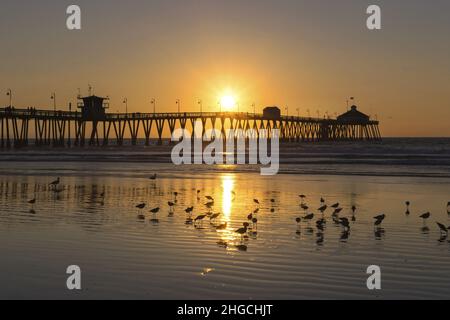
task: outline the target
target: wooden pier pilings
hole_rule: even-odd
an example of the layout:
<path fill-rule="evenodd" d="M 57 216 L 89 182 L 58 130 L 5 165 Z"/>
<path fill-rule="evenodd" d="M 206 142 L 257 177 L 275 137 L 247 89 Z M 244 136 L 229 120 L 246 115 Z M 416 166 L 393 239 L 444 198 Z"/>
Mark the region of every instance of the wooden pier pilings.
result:
<path fill-rule="evenodd" d="M 33 144 L 37 146 L 69 147 L 78 146 L 108 146 L 112 143 L 123 146 L 125 139 L 130 139 L 132 145 L 137 145 L 139 139 L 144 139 L 146 145 L 150 145 L 151 138 L 156 138 L 160 145 L 165 137 L 169 137 L 178 128 L 187 129 L 192 131 L 197 121 L 201 121 L 204 131 L 208 128 L 218 128 L 224 135 L 227 129 L 240 129 L 244 130 L 253 129 L 259 137 L 260 130 L 266 129 L 269 134 L 274 129 L 280 129 L 280 141 L 289 142 L 345 141 L 381 141 L 381 134 L 379 128 L 379 122 L 371 120 L 363 121 L 283 116 L 276 118 L 265 117 L 261 114 L 225 112 L 189 113 L 151 113 L 107 114 L 101 119 L 85 119 L 81 113 L 76 112 L 37 110 L 32 108 L 24 109 L 7 108 L 0 108 L 0 148 L 23 147 Z"/>

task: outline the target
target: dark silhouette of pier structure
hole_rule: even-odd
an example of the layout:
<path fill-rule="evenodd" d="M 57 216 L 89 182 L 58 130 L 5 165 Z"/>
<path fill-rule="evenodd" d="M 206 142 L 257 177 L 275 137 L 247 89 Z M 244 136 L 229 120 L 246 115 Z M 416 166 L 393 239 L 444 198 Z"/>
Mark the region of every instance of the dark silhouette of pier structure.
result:
<path fill-rule="evenodd" d="M 140 138 L 145 139 L 145 144 L 150 145 L 151 138 L 156 137 L 159 145 L 163 143 L 165 129 L 171 134 L 178 128 L 187 129 L 188 125 L 192 129 L 197 121 L 202 122 L 203 130 L 219 127 L 223 134 L 228 129 L 254 129 L 258 136 L 261 129 L 266 129 L 269 134 L 274 129 L 280 129 L 280 141 L 289 142 L 343 141 L 381 141 L 381 136 L 378 121 L 372 120 L 366 115 L 358 111 L 356 106 L 352 106 L 350 110 L 335 119 L 287 116 L 283 116 L 278 112 L 273 112 L 275 108 L 267 108 L 263 114 L 228 112 L 197 112 L 175 113 L 110 113 L 106 112 L 109 106 L 108 98 L 91 96 L 80 98 L 76 111 L 71 111 L 71 104 L 68 111 L 61 111 L 39 110 L 35 108 L 17 109 L 13 107 L 0 108 L 0 148 L 23 147 L 30 145 L 62 147 L 81 146 L 107 146 L 111 144 L 123 145 L 125 139 L 130 139 L 132 145 L 137 145 Z"/>

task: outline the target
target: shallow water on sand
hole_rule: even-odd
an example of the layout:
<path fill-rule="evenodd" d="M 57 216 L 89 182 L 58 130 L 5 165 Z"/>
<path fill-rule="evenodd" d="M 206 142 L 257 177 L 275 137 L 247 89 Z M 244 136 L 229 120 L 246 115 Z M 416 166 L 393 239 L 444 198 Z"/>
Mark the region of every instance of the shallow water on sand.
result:
<path fill-rule="evenodd" d="M 266 178 L 251 172 L 211 172 L 201 167 L 176 169 L 171 165 L 155 164 L 83 163 L 22 164 L 20 173 L 4 166 L 0 178 L 0 298 L 131 298 L 154 299 L 336 299 L 356 298 L 371 299 L 404 298 L 450 298 L 450 244 L 447 238 L 441 238 L 435 220 L 450 226 L 450 217 L 446 209 L 449 193 L 450 179 L 431 178 L 304 175 L 286 174 Z M 317 211 L 322 195 L 329 205 L 339 201 L 343 209 L 341 216 L 351 218 L 351 205 L 357 205 L 356 221 L 352 222 L 349 235 L 344 233 L 342 227 L 333 223 L 330 209 L 325 214 L 327 222 L 323 235 L 316 229 Z M 194 206 L 194 216 L 207 212 L 205 195 L 215 197 L 213 211 L 223 213 L 215 224 L 228 223 L 227 229 L 217 231 L 208 219 L 196 227 L 186 224 L 185 207 Z M 66 290 L 66 267 L 73 264 L 81 266 L 83 291 L 76 293 Z M 253 201 L 254 197 L 260 200 L 257 228 L 244 240 L 234 232 L 258 206 Z M 382 270 L 382 291 L 368 291 L 366 270 L 369 265 L 379 265 Z M 306 202 L 316 214 L 316 218 L 297 227 L 295 218 L 304 215 L 298 194 L 307 194 Z M 374 229 L 372 216 L 385 212 L 387 216 L 380 230 Z M 47 185 L 60 175 L 62 191 L 58 195 Z M 158 225 L 149 221 L 153 216 L 148 209 L 161 206 Z M 168 201 L 174 200 L 174 191 L 179 193 L 173 216 L 169 216 Z M 418 216 L 429 210 L 433 215 L 425 225 Z M 409 216 L 405 214 L 405 200 L 412 202 Z M 155 182 L 147 179 L 152 172 L 160 174 Z M 142 202 L 149 204 L 143 211 L 134 207 Z M 234 245 L 245 244 L 248 251 L 240 251 Z M 146 220 L 141 222 L 136 216 L 145 212 Z M 228 248 L 218 246 L 217 241 L 228 242 Z M 35 205 L 26 203 L 35 196 L 37 200 Z M 197 201 L 197 189 L 202 191 Z"/>

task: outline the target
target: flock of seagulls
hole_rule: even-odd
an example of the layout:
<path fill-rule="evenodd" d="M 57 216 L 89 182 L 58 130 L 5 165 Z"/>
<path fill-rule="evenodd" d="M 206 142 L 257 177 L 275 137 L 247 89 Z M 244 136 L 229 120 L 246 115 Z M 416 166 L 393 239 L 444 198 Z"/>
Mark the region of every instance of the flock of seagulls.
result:
<path fill-rule="evenodd" d="M 301 222 L 309 224 L 316 218 L 315 224 L 317 228 L 319 237 L 318 243 L 323 242 L 323 234 L 327 221 L 325 216 L 327 211 L 332 211 L 331 216 L 334 223 L 341 226 L 343 230 L 341 239 L 345 240 L 349 238 L 351 227 L 351 222 L 355 222 L 357 209 L 354 204 L 351 208 L 351 217 L 340 217 L 343 208 L 339 202 L 332 204 L 327 204 L 324 198 L 320 198 L 320 206 L 317 210 L 317 214 L 312 212 L 306 202 L 307 196 L 302 193 L 299 197 L 301 201 L 300 207 L 304 214 L 295 218 L 295 222 L 297 226 L 297 234 L 301 234 Z M 219 212 L 214 212 L 215 199 L 209 195 L 205 195 L 206 203 L 204 203 L 205 212 L 194 216 L 195 207 L 191 206 L 184 209 L 186 216 L 185 225 L 192 225 L 198 229 L 203 229 L 204 220 L 209 220 L 211 226 L 218 231 L 224 230 L 228 230 L 228 222 L 222 223 L 219 218 L 223 215 Z M 247 221 L 242 223 L 242 226 L 232 232 L 241 240 L 235 246 L 238 250 L 247 251 L 246 241 L 249 239 L 249 235 L 256 235 L 258 228 L 258 213 L 260 209 L 261 202 L 257 199 L 253 199 L 253 204 L 257 206 L 255 210 L 247 216 Z M 152 224 L 159 224 L 158 215 L 162 209 L 159 207 L 149 209 L 150 218 L 143 212 L 147 207 L 147 203 L 140 203 L 135 206 L 139 213 L 137 216 L 138 220 L 144 221 L 148 219 Z M 375 230 L 375 235 L 380 236 L 385 232 L 381 227 L 386 218 L 386 214 L 383 213 L 373 217 Z M 169 217 L 173 217 L 177 206 L 179 193 L 173 191 L 173 198 L 167 202 L 169 210 Z M 61 193 L 64 189 L 59 187 L 61 180 L 59 177 L 48 185 L 54 193 Z M 447 238 L 450 228 L 439 222 L 436 222 L 442 237 Z M 432 216 L 430 212 L 425 212 L 419 216 L 423 221 L 424 225 Z M 406 215 L 410 215 L 411 211 L 411 202 L 406 200 Z M 27 202 L 32 206 L 31 212 L 34 212 L 33 208 L 37 201 L 36 197 Z M 231 246 L 226 241 L 219 241 L 218 245 L 225 247 Z M 196 190 L 197 200 L 201 200 L 201 190 Z M 157 180 L 157 175 L 155 174 L 149 177 L 150 180 Z M 450 216 L 450 200 L 447 204 L 447 212 Z M 271 198 L 269 202 L 273 205 L 277 200 Z M 232 190 L 233 201 L 237 194 Z M 104 199 L 105 193 L 100 195 Z M 275 210 L 272 205 L 271 212 Z"/>
<path fill-rule="evenodd" d="M 323 232 L 327 221 L 324 216 L 325 212 L 330 208 L 334 210 L 331 216 L 335 223 L 342 226 L 343 232 L 341 240 L 345 240 L 349 237 L 351 226 L 349 218 L 339 216 L 343 209 L 338 202 L 329 206 L 328 206 L 324 198 L 320 198 L 320 202 L 321 206 L 317 209 L 321 216 L 316 222 L 316 226 L 318 230 L 319 242 L 323 242 Z M 303 217 L 297 217 L 295 221 L 297 225 L 297 234 L 300 234 L 300 225 L 302 221 L 306 221 L 308 223 L 317 216 L 313 213 L 306 213 L 309 208 L 305 203 L 306 195 L 300 195 L 301 202 L 300 207 L 304 210 L 305 214 Z M 384 230 L 381 226 L 386 218 L 386 214 L 383 213 L 373 217 L 376 237 L 379 238 L 384 234 Z M 450 228 L 439 222 L 436 223 L 441 233 L 442 238 L 447 239 Z M 431 215 L 429 211 L 418 216 L 423 220 L 424 226 Z M 356 213 L 357 209 L 354 204 L 351 208 L 352 214 L 351 221 L 356 222 Z M 410 215 L 411 202 L 406 200 L 406 214 Z M 450 201 L 447 204 L 447 212 L 450 216 Z M 429 228 L 423 228 L 427 230 Z"/>

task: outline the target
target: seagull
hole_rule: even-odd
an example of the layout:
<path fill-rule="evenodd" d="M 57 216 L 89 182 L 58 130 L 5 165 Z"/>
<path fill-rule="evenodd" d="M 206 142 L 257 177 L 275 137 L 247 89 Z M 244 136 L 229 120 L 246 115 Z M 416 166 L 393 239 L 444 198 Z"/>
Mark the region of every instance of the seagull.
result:
<path fill-rule="evenodd" d="M 304 217 L 302 218 L 305 220 L 312 220 L 314 218 L 314 214 L 312 213 L 308 215 L 307 215 Z"/>
<path fill-rule="evenodd" d="M 428 212 L 423 214 L 419 217 L 421 218 L 425 221 L 426 219 L 430 218 L 431 214 L 432 213 Z"/>
<path fill-rule="evenodd" d="M 299 217 L 298 216 L 295 220 L 298 226 L 301 222 L 301 218 Z"/>
<path fill-rule="evenodd" d="M 271 201 L 270 199 L 271 203 L 275 203 L 275 199 L 271 199 Z"/>
<path fill-rule="evenodd" d="M 258 219 L 257 218 L 253 218 L 252 221 L 254 230 L 255 229 L 257 229 L 258 221 Z"/>
<path fill-rule="evenodd" d="M 253 218 L 253 214 L 249 214 L 247 217 L 248 220 L 252 220 Z"/>
<path fill-rule="evenodd" d="M 157 178 L 157 174 L 154 174 L 148 178 L 151 180 L 156 180 Z"/>
<path fill-rule="evenodd" d="M 54 186 L 54 187 L 58 185 L 59 183 L 60 185 L 60 178 L 58 177 L 57 179 L 49 184 L 50 186 Z"/>
<path fill-rule="evenodd" d="M 33 199 L 28 201 L 29 204 L 35 204 L 36 202 L 36 198 Z"/>
<path fill-rule="evenodd" d="M 306 195 L 302 195 L 304 194 L 298 196 L 302 199 L 305 199 L 306 197 Z"/>
<path fill-rule="evenodd" d="M 175 206 L 175 203 L 174 203 L 170 201 L 167 203 L 169 204 L 167 205 L 171 208 Z"/>
<path fill-rule="evenodd" d="M 195 222 L 202 221 L 207 217 L 206 213 L 205 215 L 201 215 L 197 216 L 194 220 Z"/>
<path fill-rule="evenodd" d="M 234 246 L 240 251 L 245 251 L 243 252 L 247 251 L 248 247 L 245 245 L 242 244 Z"/>
<path fill-rule="evenodd" d="M 356 210 L 357 209 L 355 205 L 353 205 L 351 209 L 352 209 L 353 214 L 355 214 Z"/>
<path fill-rule="evenodd" d="M 325 230 L 324 229 L 324 225 L 326 224 L 326 220 L 325 219 L 321 219 L 317 221 L 316 224 L 317 228 L 321 231 Z"/>
<path fill-rule="evenodd" d="M 333 213 L 333 215 L 337 215 L 344 209 L 342 208 L 336 208 Z"/>
<path fill-rule="evenodd" d="M 322 213 L 324 213 L 327 209 L 328 208 L 327 205 L 325 205 L 321 207 L 317 210 L 320 211 Z"/>
<path fill-rule="evenodd" d="M 144 203 L 140 204 L 139 204 L 135 207 L 139 209 L 144 209 L 146 206 L 146 204 Z"/>
<path fill-rule="evenodd" d="M 385 214 L 380 214 L 382 215 L 379 215 L 373 218 L 377 221 L 375 221 L 375 226 L 379 226 L 382 223 L 386 216 Z"/>
<path fill-rule="evenodd" d="M 245 226 L 242 228 L 240 228 L 238 229 L 234 232 L 240 234 L 242 238 L 244 235 L 245 233 L 246 235 L 248 228 L 249 224 L 247 223 L 242 224 Z"/>
<path fill-rule="evenodd" d="M 214 213 L 216 214 L 212 214 L 210 217 L 210 220 L 214 220 L 218 218 L 221 214 L 222 213 Z"/>
<path fill-rule="evenodd" d="M 253 199 L 254 203 L 259 205 L 260 204 L 259 200 L 255 199 L 254 200 Z"/>
<path fill-rule="evenodd" d="M 437 223 L 437 224 L 442 234 L 443 233 L 448 234 L 448 230 L 449 230 L 446 226 L 438 222 Z"/>
<path fill-rule="evenodd" d="M 158 208 L 151 209 L 150 212 L 154 214 L 158 213 L 160 210 L 159 206 Z"/>
<path fill-rule="evenodd" d="M 300 207 L 304 210 L 307 211 L 309 208 L 307 205 L 303 204 L 302 203 Z"/>
<path fill-rule="evenodd" d="M 210 196 L 206 196 L 205 198 L 211 201 L 214 201 L 214 198 Z"/>
<path fill-rule="evenodd" d="M 320 201 L 322 204 L 325 203 L 325 199 L 321 198 Z"/>
<path fill-rule="evenodd" d="M 343 227 L 344 226 L 345 229 L 348 230 L 350 229 L 350 224 L 348 219 L 346 218 L 340 218 L 340 223 Z"/>
<path fill-rule="evenodd" d="M 405 212 L 408 216 L 410 213 L 410 201 L 407 201 L 405 202 L 406 206 L 406 212 Z"/>
<path fill-rule="evenodd" d="M 214 206 L 214 202 L 212 201 L 213 202 L 209 202 L 204 205 L 209 209 L 210 209 Z"/>
<path fill-rule="evenodd" d="M 331 207 L 336 209 L 337 208 L 338 208 L 340 204 L 338 203 L 334 203 L 336 204 L 331 205 Z"/>

